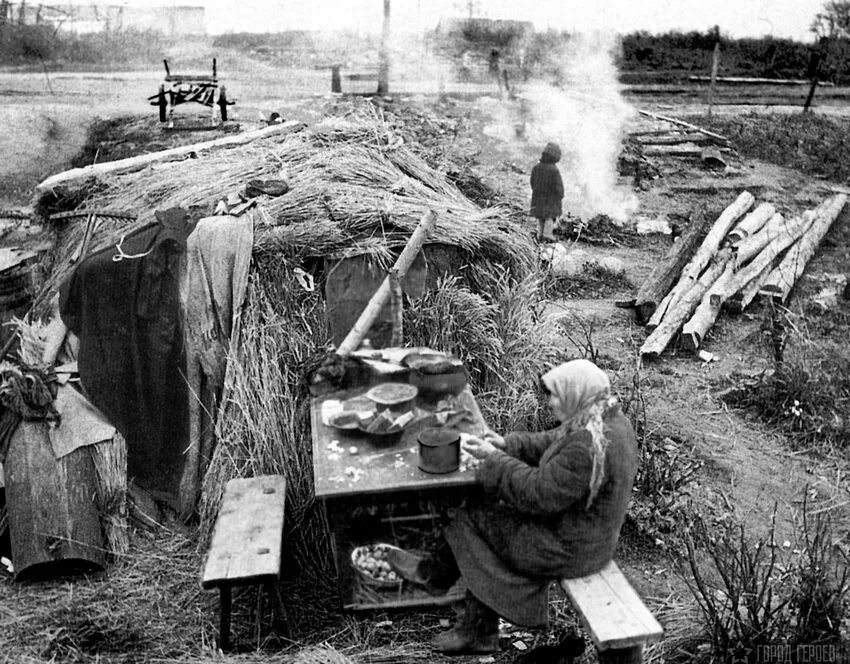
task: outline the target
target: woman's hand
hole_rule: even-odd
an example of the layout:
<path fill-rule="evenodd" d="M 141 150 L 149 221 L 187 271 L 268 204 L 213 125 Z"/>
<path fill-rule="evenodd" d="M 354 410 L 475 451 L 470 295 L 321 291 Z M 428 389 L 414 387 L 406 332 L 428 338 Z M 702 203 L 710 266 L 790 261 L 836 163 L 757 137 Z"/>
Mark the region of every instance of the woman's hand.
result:
<path fill-rule="evenodd" d="M 488 429 L 484 435 L 484 440 L 488 441 L 497 448 L 502 450 L 506 449 L 506 444 L 504 438 L 500 435 L 494 431 Z"/>
<path fill-rule="evenodd" d="M 493 443 L 488 440 L 473 436 L 467 436 L 462 442 L 462 449 L 469 454 L 479 460 L 483 459 L 497 451 L 497 447 Z"/>

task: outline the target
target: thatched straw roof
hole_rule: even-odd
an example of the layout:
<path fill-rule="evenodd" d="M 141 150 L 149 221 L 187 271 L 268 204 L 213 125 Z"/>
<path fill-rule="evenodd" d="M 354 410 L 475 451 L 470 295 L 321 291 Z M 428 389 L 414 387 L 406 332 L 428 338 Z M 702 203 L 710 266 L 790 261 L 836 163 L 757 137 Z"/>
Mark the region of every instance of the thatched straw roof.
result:
<path fill-rule="evenodd" d="M 528 274 L 535 261 L 534 245 L 506 208 L 480 209 L 404 143 L 371 105 L 363 105 L 344 117 L 330 117 L 316 125 L 275 135 L 242 146 L 208 150 L 193 159 L 151 165 L 138 172 L 108 175 L 76 184 L 62 191 L 42 194 L 40 204 L 50 204 L 51 211 L 90 208 L 136 212 L 139 225 L 152 220 L 154 209 L 198 206 L 210 212 L 216 201 L 243 189 L 248 180 L 274 178 L 285 172 L 291 191 L 277 198 L 261 197 L 255 216 L 255 254 L 281 254 L 288 258 L 315 256 L 332 258 L 367 254 L 381 264 L 390 263 L 392 251 L 403 245 L 424 213 L 431 208 L 437 212 L 437 224 L 429 242 L 456 246 L 470 261 L 485 260 L 508 267 L 519 276 Z M 93 249 L 110 245 L 128 228 L 119 222 L 106 222 L 95 232 Z M 82 223 L 65 229 L 63 240 L 67 251 L 78 247 Z"/>

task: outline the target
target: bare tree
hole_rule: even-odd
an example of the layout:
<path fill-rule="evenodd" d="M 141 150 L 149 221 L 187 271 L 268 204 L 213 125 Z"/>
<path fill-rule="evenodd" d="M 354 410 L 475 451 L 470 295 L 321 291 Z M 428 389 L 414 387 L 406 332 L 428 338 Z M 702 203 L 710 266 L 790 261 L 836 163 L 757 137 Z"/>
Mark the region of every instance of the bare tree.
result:
<path fill-rule="evenodd" d="M 830 39 L 841 38 L 850 38 L 850 0 L 829 0 L 824 4 L 823 11 L 816 14 L 810 29 L 817 37 Z"/>

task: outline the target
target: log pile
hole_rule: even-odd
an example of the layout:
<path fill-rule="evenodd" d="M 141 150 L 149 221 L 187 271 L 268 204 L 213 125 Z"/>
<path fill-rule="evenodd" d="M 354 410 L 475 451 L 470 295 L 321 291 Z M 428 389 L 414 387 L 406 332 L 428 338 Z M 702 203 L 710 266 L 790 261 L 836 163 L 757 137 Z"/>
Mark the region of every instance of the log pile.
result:
<path fill-rule="evenodd" d="M 677 336 L 681 347 L 692 352 L 697 351 L 723 308 L 735 313 L 743 311 L 758 295 L 784 302 L 828 231 L 846 204 L 848 194 L 837 194 L 825 200 L 816 208 L 788 218 L 777 212 L 773 205 L 764 202 L 754 208 L 755 198 L 744 190 L 713 223 L 695 224 L 655 268 L 639 290 L 634 305 L 638 322 L 645 324 L 649 335 L 640 349 L 641 356 L 650 358 L 659 356 Z"/>

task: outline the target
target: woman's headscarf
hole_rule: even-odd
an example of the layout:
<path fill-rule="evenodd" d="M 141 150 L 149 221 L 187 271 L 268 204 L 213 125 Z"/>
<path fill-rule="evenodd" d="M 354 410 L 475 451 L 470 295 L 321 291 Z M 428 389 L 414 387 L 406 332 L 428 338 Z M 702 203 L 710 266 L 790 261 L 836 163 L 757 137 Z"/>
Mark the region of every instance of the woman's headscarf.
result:
<path fill-rule="evenodd" d="M 587 504 L 588 509 L 596 496 L 604 478 L 604 465 L 608 442 L 604 432 L 603 413 L 615 404 L 616 400 L 611 397 L 609 380 L 606 374 L 589 360 L 580 359 L 563 363 L 543 375 L 541 379 L 548 390 L 559 401 L 564 426 L 573 432 L 583 428 L 590 432 L 592 439 L 592 469 L 589 487 L 590 492 Z"/>

